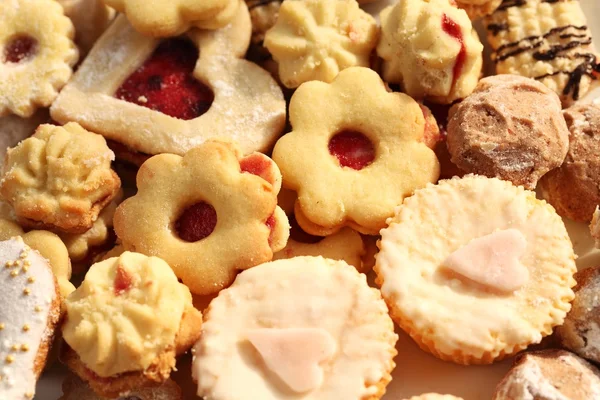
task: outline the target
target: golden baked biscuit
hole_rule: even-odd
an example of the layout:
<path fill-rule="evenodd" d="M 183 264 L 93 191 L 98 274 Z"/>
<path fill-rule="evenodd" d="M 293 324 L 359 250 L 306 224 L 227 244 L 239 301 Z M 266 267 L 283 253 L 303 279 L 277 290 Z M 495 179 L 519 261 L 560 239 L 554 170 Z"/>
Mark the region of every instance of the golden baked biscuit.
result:
<path fill-rule="evenodd" d="M 475 20 L 481 17 L 483 17 L 491 14 L 502 4 L 503 0 L 459 0 L 455 2 L 459 8 L 464 9 L 471 20 Z"/>
<path fill-rule="evenodd" d="M 378 35 L 378 28 L 375 20 L 372 16 L 360 9 L 356 0 L 291 0 L 283 3 L 280 8 L 276 23 L 266 34 L 263 44 L 270 52 L 279 65 L 279 77 L 284 85 L 289 88 L 295 88 L 305 82 L 314 80 L 332 82 L 341 70 L 355 66 L 369 67 L 371 54 L 377 43 Z"/>
<path fill-rule="evenodd" d="M 138 253 L 125 252 L 121 256 L 92 265 L 81 286 L 65 300 L 67 315 L 62 331 L 66 345 L 61 357 L 68 367 L 91 387 L 99 396 L 112 397 L 131 390 L 160 385 L 168 379 L 175 364 L 175 356 L 188 350 L 199 337 L 202 318 L 200 312 L 193 308 L 190 290 L 179 282 L 167 263 L 156 257 L 148 257 Z"/>
<path fill-rule="evenodd" d="M 59 91 L 67 82 L 72 74 L 72 68 L 78 59 L 78 50 L 73 42 L 74 32 L 72 23 L 63 13 L 62 7 L 54 0 L 15 0 L 0 2 L 0 46 L 1 50 L 0 59 L 0 117 L 13 113 L 21 117 L 30 117 L 38 107 L 49 107 L 57 96 Z"/>
<path fill-rule="evenodd" d="M 16 147 L 9 149 L 4 167 L 4 174 L 0 184 L 0 192 L 6 201 L 13 206 L 18 221 L 24 226 L 32 228 L 45 228 L 62 232 L 81 233 L 89 230 L 101 211 L 117 193 L 120 186 L 119 176 L 111 169 L 111 162 L 114 158 L 114 154 L 107 146 L 103 137 L 85 130 L 76 123 L 70 123 L 62 127 L 51 125 L 41 125 L 33 136 L 19 143 Z"/>
<path fill-rule="evenodd" d="M 381 11 L 382 36 L 377 47 L 377 53 L 383 60 L 383 77 L 386 82 L 400 84 L 406 94 L 418 99 L 427 99 L 435 103 L 449 104 L 468 95 L 474 90 L 482 70 L 482 55 L 483 47 L 465 11 L 457 8 L 452 0 L 404 0 Z"/>
<path fill-rule="evenodd" d="M 535 193 L 494 178 L 469 175 L 463 178 L 455 178 L 418 190 L 404 202 L 381 235 L 375 269 L 378 283 L 395 322 L 412 337 L 419 346 L 440 359 L 462 364 L 488 364 L 521 351 L 531 344 L 539 343 L 543 337 L 551 334 L 554 327 L 562 324 L 573 299 L 574 274 L 576 270 L 573 248 L 563 222 L 550 205 L 536 198 Z"/>
<path fill-rule="evenodd" d="M 277 141 L 272 157 L 282 171 L 284 187 L 299 193 L 295 206 L 295 217 L 304 231 L 314 235 L 323 236 L 333 234 L 346 225 L 364 234 L 377 234 L 405 196 L 410 196 L 414 190 L 436 180 L 439 175 L 439 164 L 433 151 L 424 143 L 425 119 L 417 102 L 402 93 L 389 93 L 377 73 L 367 68 L 355 67 L 342 71 L 332 84 L 314 81 L 305 83 L 296 90 L 290 105 L 290 121 L 293 130 Z M 389 120 L 397 121 L 390 125 Z"/>
<path fill-rule="evenodd" d="M 114 218 L 114 229 L 126 249 L 163 258 L 194 294 L 210 294 L 230 285 L 239 271 L 271 260 L 274 253 L 285 247 L 289 233 L 289 224 L 284 212 L 277 206 L 277 195 L 281 186 L 281 175 L 275 163 L 265 155 L 257 153 L 244 157 L 236 146 L 229 143 L 210 141 L 189 151 L 184 157 L 168 154 L 154 156 L 142 165 L 137 176 L 138 193 L 125 201 L 118 207 Z"/>

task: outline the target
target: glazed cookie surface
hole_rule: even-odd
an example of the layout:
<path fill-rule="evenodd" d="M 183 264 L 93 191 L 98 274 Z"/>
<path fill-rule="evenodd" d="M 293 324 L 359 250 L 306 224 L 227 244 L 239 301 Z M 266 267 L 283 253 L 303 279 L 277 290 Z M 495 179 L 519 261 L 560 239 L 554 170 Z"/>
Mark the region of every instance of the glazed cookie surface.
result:
<path fill-rule="evenodd" d="M 366 278 L 344 262 L 328 260 L 318 257 L 298 257 L 290 260 L 281 260 L 265 264 L 241 273 L 231 287 L 222 291 L 211 303 L 207 312 L 202 337 L 196 345 L 193 366 L 194 379 L 198 382 L 198 394 L 215 400 L 230 399 L 341 399 L 372 400 L 379 399 L 385 391 L 394 362 L 396 336 L 385 305 L 378 292 L 367 285 Z"/>
<path fill-rule="evenodd" d="M 19 143 L 15 148 L 9 149 L 4 167 L 4 174 L 0 184 L 0 192 L 6 201 L 11 204 L 20 223 L 25 226 L 33 228 L 47 228 L 65 232 L 78 233 L 84 232 L 90 228 L 100 212 L 118 192 L 120 181 L 117 175 L 111 168 L 111 162 L 114 158 L 114 154 L 107 146 L 103 137 L 85 130 L 75 123 L 70 123 L 62 127 L 51 125 L 41 125 L 33 136 Z"/>
<path fill-rule="evenodd" d="M 382 28 L 382 37 L 377 47 L 377 53 L 383 60 L 383 77 L 386 82 L 400 84 L 407 94 L 417 99 L 428 98 L 431 102 L 449 104 L 470 94 L 475 87 L 481 73 L 483 47 L 465 11 L 458 9 L 452 0 L 406 0 L 384 9 L 381 14 Z"/>
<path fill-rule="evenodd" d="M 284 2 L 280 8 L 276 24 L 266 33 L 264 44 L 279 65 L 279 76 L 283 84 L 289 88 L 295 88 L 306 81 L 317 80 L 327 82 L 333 81 L 340 71 L 353 66 L 369 67 L 371 51 L 375 48 L 378 37 L 378 28 L 374 18 L 360 9 L 356 0 L 294 0 Z"/>
<path fill-rule="evenodd" d="M 16 0 L 0 2 L 0 44 L 2 51 L 0 58 L 0 116 L 13 113 L 21 117 L 30 117 L 38 107 L 49 107 L 72 74 L 72 66 L 78 61 L 78 50 L 73 42 L 74 30 L 71 21 L 64 16 L 62 8 L 57 2 L 50 0 Z"/>
<path fill-rule="evenodd" d="M 573 106 L 563 112 L 570 132 L 569 139 L 569 148 L 566 158 L 560 167 L 551 171 L 540 180 L 539 185 L 543 196 L 557 211 L 560 215 L 574 220 L 589 223 L 600 200 L 600 104 L 583 104 Z"/>
<path fill-rule="evenodd" d="M 232 19 L 241 0 L 204 0 L 200 1 L 190 0 L 104 0 L 106 4 L 125 14 L 137 31 L 149 36 L 162 37 L 177 36 L 192 27 L 215 29 L 227 25 Z"/>
<path fill-rule="evenodd" d="M 44 367 L 47 355 L 60 314 L 60 296 L 49 264 L 40 254 L 25 244 L 20 237 L 0 242 L 0 280 L 1 284 L 0 299 L 2 306 L 0 310 L 0 359 L 3 365 L 0 371 L 0 393 L 4 399 L 33 399 L 36 387 L 36 382 Z"/>
<path fill-rule="evenodd" d="M 272 260 L 273 253 L 285 247 L 289 233 L 289 224 L 284 212 L 277 206 L 277 195 L 281 186 L 281 175 L 275 163 L 265 155 L 257 153 L 244 157 L 236 146 L 229 143 L 210 141 L 190 151 L 183 157 L 170 154 L 154 156 L 141 166 L 137 176 L 138 193 L 121 204 L 117 209 L 114 220 L 115 231 L 127 249 L 164 258 L 194 294 L 209 294 L 217 292 L 231 283 L 239 271 Z"/>
<path fill-rule="evenodd" d="M 539 179 L 549 171 L 560 166 L 565 158 L 569 145 L 569 132 L 563 116 L 560 102 L 556 94 L 542 84 L 534 80 L 514 75 L 498 75 L 481 79 L 474 92 L 462 102 L 450 108 L 448 127 L 447 144 L 451 157 L 451 161 L 464 171 L 510 181 L 516 185 L 522 185 L 528 189 L 534 189 Z"/>
<path fill-rule="evenodd" d="M 385 220 L 392 215 L 395 207 L 416 189 L 437 180 L 439 173 L 439 163 L 433 151 L 424 143 L 425 119 L 417 102 L 402 93 L 389 93 L 376 72 L 366 68 L 354 67 L 342 71 L 332 84 L 314 81 L 305 83 L 296 90 L 290 105 L 290 122 L 294 130 L 277 141 L 272 157 L 282 170 L 284 186 L 299 193 L 295 206 L 295 216 L 302 229 L 311 234 L 325 236 L 348 226 L 364 234 L 377 234 L 385 225 Z M 396 120 L 396 124 L 389 124 L 388 120 Z"/>
<path fill-rule="evenodd" d="M 492 400 L 568 399 L 579 399 L 583 400 L 600 398 L 600 370 L 584 360 L 569 352 L 560 350 L 548 350 L 536 352 L 527 352 L 519 356 L 511 369 L 497 387 Z"/>
<path fill-rule="evenodd" d="M 494 178 L 470 175 L 445 181 L 417 191 L 399 207 L 388 228 L 383 230 L 376 262 L 377 281 L 396 321 L 423 349 L 442 359 L 462 364 L 487 364 L 515 353 L 551 334 L 553 327 L 561 324 L 570 308 L 573 293 L 575 266 L 573 249 L 563 222 L 550 205 L 536 198 L 534 193 Z M 412 238 L 428 238 L 427 241 L 416 241 Z"/>

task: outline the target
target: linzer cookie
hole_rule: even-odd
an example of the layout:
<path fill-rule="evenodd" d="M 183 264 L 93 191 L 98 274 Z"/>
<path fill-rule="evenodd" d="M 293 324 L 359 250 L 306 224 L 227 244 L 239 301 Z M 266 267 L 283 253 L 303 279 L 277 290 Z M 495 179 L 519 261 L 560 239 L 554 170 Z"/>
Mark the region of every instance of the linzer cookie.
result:
<path fill-rule="evenodd" d="M 566 158 L 560 167 L 551 171 L 540 180 L 539 188 L 544 197 L 557 211 L 561 216 L 587 223 L 591 221 L 594 212 L 600 201 L 600 104 L 596 105 L 592 103 L 573 106 L 563 112 L 570 132 L 569 139 L 569 148 Z"/>
<path fill-rule="evenodd" d="M 62 127 L 51 125 L 41 125 L 33 136 L 19 143 L 15 148 L 9 149 L 4 167 L 4 174 L 0 183 L 0 192 L 6 201 L 13 206 L 17 218 L 21 225 L 32 228 L 41 228 L 70 233 L 81 233 L 90 229 L 101 211 L 116 195 L 120 187 L 120 180 L 117 175 L 111 168 L 111 162 L 114 158 L 114 154 L 107 146 L 103 137 L 87 131 L 76 123 L 70 123 Z"/>
<path fill-rule="evenodd" d="M 167 263 L 157 257 L 148 257 L 137 253 L 125 252 L 121 256 L 92 265 L 81 286 L 66 299 L 66 321 L 61 328 L 66 345 L 61 356 L 62 361 L 100 396 L 113 398 L 129 392 L 147 387 L 156 387 L 167 381 L 175 365 L 175 356 L 186 352 L 199 337 L 202 320 L 202 315 L 192 305 L 192 298 L 188 288 L 179 282 Z"/>
<path fill-rule="evenodd" d="M 0 372 L 0 397 L 4 399 L 34 399 L 36 382 L 42 372 L 60 315 L 60 298 L 57 285 L 48 262 L 38 253 L 26 245 L 20 237 L 0 242 L 0 299 L 2 306 L 0 310 L 0 361 L 2 365 Z"/>
<path fill-rule="evenodd" d="M 447 131 L 447 146 L 453 163 L 465 172 L 500 178 L 529 189 L 534 189 L 539 179 L 549 171 L 558 167 L 563 163 L 569 147 L 569 131 L 562 114 L 560 101 L 555 93 L 535 80 L 515 75 L 499 75 L 484 78 L 478 84 L 474 92 L 463 101 L 450 109 Z"/>
<path fill-rule="evenodd" d="M 449 104 L 470 94 L 475 87 L 480 76 L 482 67 L 482 53 L 483 47 L 465 11 L 457 8 L 452 0 L 407 0 L 388 7 L 381 12 L 382 36 L 377 47 L 377 53 L 383 60 L 383 77 L 386 82 L 399 84 L 408 95 L 418 99 L 425 98 L 436 103 Z"/>
<path fill-rule="evenodd" d="M 370 56 L 377 43 L 378 29 L 375 19 L 360 8 L 356 0 L 339 0 L 335 1 L 325 0 L 286 1 L 281 5 L 276 23 L 266 34 L 264 44 L 279 66 L 279 76 L 283 84 L 289 88 L 295 88 L 307 81 L 316 80 L 330 82 L 344 69 L 355 66 L 369 67 L 370 63 Z"/>
<path fill-rule="evenodd" d="M 408 96 L 400 93 L 389 93 L 377 73 L 367 68 L 354 67 L 342 71 L 332 84 L 316 81 L 304 83 L 296 91 L 290 103 L 290 120 L 293 130 L 278 141 L 273 152 L 273 158 L 283 172 L 283 186 L 298 193 L 298 198 L 295 204 L 295 216 L 302 229 L 310 234 L 323 236 L 332 234 L 347 226 L 365 234 L 377 234 L 405 196 L 411 195 L 414 190 L 436 181 L 439 175 L 439 163 L 434 153 L 425 143 L 425 119 L 419 104 Z M 397 121 L 390 125 L 389 120 Z"/>
<path fill-rule="evenodd" d="M 269 73 L 253 63 L 242 59 L 248 48 L 251 32 L 250 17 L 245 3 L 241 2 L 231 24 L 219 30 L 192 30 L 180 37 L 162 40 L 144 36 L 136 32 L 124 16 L 118 17 L 99 41 L 51 108 L 52 118 L 61 123 L 76 121 L 87 129 L 103 135 L 136 155 L 168 153 L 183 155 L 188 150 L 212 138 L 238 142 L 245 155 L 254 151 L 269 151 L 281 133 L 285 123 L 286 106 L 281 89 Z"/>
<path fill-rule="evenodd" d="M 160 257 L 169 263 L 177 275 L 190 289 L 194 294 L 213 294 L 232 283 L 238 272 L 271 260 L 274 253 L 285 247 L 289 234 L 289 225 L 286 215 L 277 205 L 277 195 L 281 186 L 281 175 L 275 163 L 265 155 L 257 153 L 244 157 L 236 146 L 229 143 L 210 141 L 191 150 L 183 157 L 171 154 L 164 154 L 152 157 L 142 165 L 137 176 L 138 193 L 125 201 L 118 207 L 114 218 L 115 231 L 126 249 Z"/>
<path fill-rule="evenodd" d="M 376 262 L 377 282 L 397 324 L 411 336 L 421 348 L 441 359 L 463 364 L 488 364 L 521 351 L 531 344 L 538 343 L 557 326 L 562 324 L 574 297 L 575 254 L 563 222 L 551 206 L 536 198 L 535 193 L 494 178 L 470 175 L 445 181 L 417 191 L 399 207 L 388 228 L 383 230 Z M 414 238 L 427 238 L 425 243 Z"/>
<path fill-rule="evenodd" d="M 59 91 L 67 82 L 72 74 L 72 66 L 78 61 L 78 50 L 73 42 L 74 32 L 72 23 L 63 13 L 63 9 L 57 2 L 50 0 L 14 0 L 0 2 L 0 51 L 0 116 L 15 114 L 21 117 L 30 117 L 38 107 L 49 107 L 57 96 Z"/>
<path fill-rule="evenodd" d="M 600 67 L 597 54 L 592 44 L 592 37 L 587 25 L 585 16 L 577 0 L 504 0 L 498 9 L 490 16 L 486 18 L 484 24 L 488 33 L 488 40 L 493 50 L 492 60 L 496 65 L 496 71 L 500 74 L 517 74 L 538 80 L 559 94 L 563 105 L 570 105 L 588 92 L 591 82 L 600 75 Z"/>
<path fill-rule="evenodd" d="M 276 400 L 286 398 L 318 400 L 340 399 L 377 400 L 383 396 L 394 366 L 396 335 L 385 304 L 378 291 L 369 287 L 365 276 L 344 262 L 324 259 L 320 257 L 298 257 L 266 263 L 241 273 L 231 287 L 224 290 L 209 304 L 201 338 L 195 346 L 192 373 L 198 384 L 198 396 L 215 400 Z"/>

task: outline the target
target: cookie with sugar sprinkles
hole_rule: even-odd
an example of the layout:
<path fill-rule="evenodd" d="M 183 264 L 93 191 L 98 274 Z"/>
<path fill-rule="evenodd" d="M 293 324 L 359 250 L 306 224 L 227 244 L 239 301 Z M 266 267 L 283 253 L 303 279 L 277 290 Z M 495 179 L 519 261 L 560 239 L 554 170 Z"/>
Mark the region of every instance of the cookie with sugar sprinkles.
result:
<path fill-rule="evenodd" d="M 60 298 L 55 278 L 47 261 L 38 253 L 26 245 L 19 236 L 0 243 L 0 302 L 3 306 L 0 310 L 0 370 L 0 396 L 4 399 L 32 399 L 35 393 L 36 383 L 44 366 L 54 330 L 58 322 L 60 313 Z"/>

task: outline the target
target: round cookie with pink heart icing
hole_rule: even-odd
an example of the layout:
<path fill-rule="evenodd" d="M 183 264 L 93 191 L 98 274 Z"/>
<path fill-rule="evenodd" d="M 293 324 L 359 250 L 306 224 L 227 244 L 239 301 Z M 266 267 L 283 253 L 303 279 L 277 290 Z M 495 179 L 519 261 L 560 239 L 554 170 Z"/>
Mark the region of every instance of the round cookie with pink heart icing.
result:
<path fill-rule="evenodd" d="M 321 257 L 297 257 L 292 259 L 270 262 L 242 272 L 231 287 L 222 291 L 210 304 L 206 314 L 201 339 L 194 347 L 193 375 L 198 384 L 198 396 L 215 400 L 235 399 L 240 400 L 277 400 L 281 399 L 316 400 L 322 399 L 373 400 L 381 398 L 391 378 L 390 374 L 394 366 L 396 335 L 385 304 L 378 291 L 369 287 L 365 276 L 344 262 L 325 259 Z"/>
<path fill-rule="evenodd" d="M 463 178 L 447 180 L 417 191 L 399 207 L 388 228 L 383 230 L 375 267 L 383 295 L 391 309 L 393 319 L 425 350 L 442 359 L 462 364 L 488 364 L 517 352 L 551 334 L 554 327 L 562 324 L 569 309 L 573 294 L 575 266 L 573 248 L 562 220 L 551 206 L 536 197 L 535 193 L 496 178 L 468 175 Z M 418 242 L 413 238 L 428 238 Z"/>

